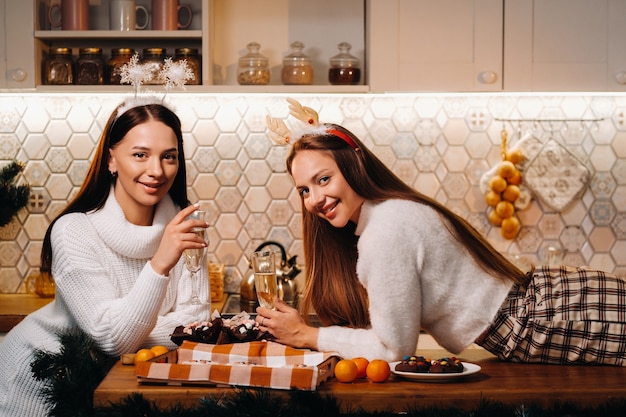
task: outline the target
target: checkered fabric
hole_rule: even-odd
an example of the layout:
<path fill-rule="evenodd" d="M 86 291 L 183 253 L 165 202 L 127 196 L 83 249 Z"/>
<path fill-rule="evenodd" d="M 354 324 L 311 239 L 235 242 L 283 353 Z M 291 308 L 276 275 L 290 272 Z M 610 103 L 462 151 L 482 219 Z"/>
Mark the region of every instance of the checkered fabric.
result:
<path fill-rule="evenodd" d="M 611 274 L 583 267 L 544 267 L 534 269 L 531 280 L 526 288 L 515 285 L 491 326 L 477 343 L 501 359 L 517 362 L 537 362 L 559 364 L 597 364 L 626 366 L 626 280 Z"/>
<path fill-rule="evenodd" d="M 258 341 L 241 343 L 216 345 L 184 341 L 178 350 L 176 363 L 140 362 L 135 366 L 135 374 L 140 381 L 151 382 L 206 383 L 284 389 L 315 390 L 318 385 L 333 375 L 334 364 L 338 354 L 331 352 L 321 352 L 304 349 L 297 349 L 273 342 Z"/>

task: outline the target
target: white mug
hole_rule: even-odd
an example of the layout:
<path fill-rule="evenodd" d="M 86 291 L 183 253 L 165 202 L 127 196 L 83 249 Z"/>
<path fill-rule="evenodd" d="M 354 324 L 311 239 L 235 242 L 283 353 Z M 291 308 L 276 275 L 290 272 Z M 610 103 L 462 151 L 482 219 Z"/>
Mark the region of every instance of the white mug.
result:
<path fill-rule="evenodd" d="M 146 8 L 142 6 L 137 6 L 135 0 L 111 0 L 110 3 L 109 17 L 111 30 L 128 31 L 139 29 L 139 30 L 147 28 L 149 17 L 148 12 Z M 143 15 L 143 24 L 137 24 L 137 17 L 139 14 Z"/>

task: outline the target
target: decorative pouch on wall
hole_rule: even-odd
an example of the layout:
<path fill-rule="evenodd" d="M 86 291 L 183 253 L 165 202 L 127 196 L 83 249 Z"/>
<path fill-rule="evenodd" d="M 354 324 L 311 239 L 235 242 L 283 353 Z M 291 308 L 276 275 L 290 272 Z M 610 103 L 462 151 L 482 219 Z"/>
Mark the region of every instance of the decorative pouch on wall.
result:
<path fill-rule="evenodd" d="M 524 174 L 524 184 L 550 209 L 560 212 L 569 206 L 576 198 L 580 196 L 588 185 L 592 174 L 582 161 L 554 139 L 549 139 L 526 167 Z"/>

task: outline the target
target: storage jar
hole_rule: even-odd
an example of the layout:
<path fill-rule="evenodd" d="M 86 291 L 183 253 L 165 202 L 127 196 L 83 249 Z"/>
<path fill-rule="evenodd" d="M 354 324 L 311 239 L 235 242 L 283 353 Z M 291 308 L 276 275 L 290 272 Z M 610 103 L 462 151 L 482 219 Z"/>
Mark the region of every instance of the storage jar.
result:
<path fill-rule="evenodd" d="M 302 42 L 297 41 L 290 44 L 292 52 L 283 59 L 283 65 L 281 75 L 282 83 L 286 85 L 308 85 L 313 83 L 313 76 L 314 74 L 311 59 L 302 52 L 304 45 Z"/>
<path fill-rule="evenodd" d="M 166 57 L 166 50 L 163 48 L 147 48 L 143 50 L 143 54 L 141 63 L 145 65 L 151 74 L 150 79 L 144 81 L 144 84 L 149 85 L 156 85 L 163 84 L 163 80 L 160 79 L 159 75 L 164 65 L 164 60 Z"/>
<path fill-rule="evenodd" d="M 269 59 L 259 53 L 260 47 L 260 43 L 252 42 L 247 45 L 248 53 L 239 59 L 238 67 L 237 80 L 240 85 L 267 85 L 270 81 L 270 73 L 268 60 Z"/>
<path fill-rule="evenodd" d="M 108 82 L 112 85 L 121 85 L 121 70 L 124 65 L 128 64 L 135 52 L 133 48 L 116 48 L 111 50 L 111 57 L 107 64 Z"/>
<path fill-rule="evenodd" d="M 105 67 L 101 48 L 97 48 L 81 48 L 79 51 L 79 56 L 76 62 L 76 85 L 100 85 L 104 84 L 104 69 Z"/>
<path fill-rule="evenodd" d="M 49 85 L 72 85 L 74 80 L 74 67 L 71 48 L 59 47 L 61 48 L 51 48 L 49 51 L 49 55 L 45 61 L 44 66 L 44 84 Z"/>
<path fill-rule="evenodd" d="M 334 85 L 354 85 L 359 84 L 361 72 L 359 59 L 350 54 L 351 45 L 346 42 L 341 42 L 338 46 L 340 53 L 330 58 L 329 82 Z"/>
<path fill-rule="evenodd" d="M 200 61 L 198 55 L 198 48 L 177 48 L 175 51 L 175 56 L 173 61 L 176 62 L 186 59 L 188 68 L 193 72 L 194 78 L 187 81 L 186 84 L 189 85 L 201 85 L 201 66 Z"/>

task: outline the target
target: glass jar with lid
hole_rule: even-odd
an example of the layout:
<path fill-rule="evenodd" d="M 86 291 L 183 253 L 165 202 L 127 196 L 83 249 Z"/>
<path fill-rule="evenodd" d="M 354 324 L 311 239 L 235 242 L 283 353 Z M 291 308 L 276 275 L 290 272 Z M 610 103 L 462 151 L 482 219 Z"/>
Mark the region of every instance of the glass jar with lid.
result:
<path fill-rule="evenodd" d="M 90 47 L 88 48 L 79 48 L 79 56 L 76 62 L 76 85 L 100 85 L 104 84 L 104 61 L 102 57 L 102 48 Z"/>
<path fill-rule="evenodd" d="M 342 42 L 337 45 L 340 53 L 330 58 L 329 82 L 334 85 L 354 85 L 359 84 L 361 72 L 359 59 L 349 53 L 351 46 L 348 42 Z"/>
<path fill-rule="evenodd" d="M 248 53 L 239 59 L 238 65 L 237 80 L 240 85 L 267 85 L 270 81 L 269 59 L 259 53 L 260 47 L 260 43 L 252 42 L 247 45 Z"/>
<path fill-rule="evenodd" d="M 188 68 L 190 69 L 194 76 L 194 79 L 190 79 L 185 83 L 188 85 L 201 85 L 201 70 L 200 61 L 198 55 L 198 48 L 177 48 L 175 51 L 175 56 L 173 60 L 175 62 L 186 60 Z"/>
<path fill-rule="evenodd" d="M 144 64 L 151 75 L 150 79 L 144 81 L 144 84 L 149 85 L 154 85 L 163 84 L 163 80 L 160 81 L 159 74 L 163 68 L 164 64 L 164 60 L 166 57 L 166 49 L 162 48 L 158 48 L 149 48 L 143 49 L 143 54 L 142 58 L 141 63 Z"/>
<path fill-rule="evenodd" d="M 311 59 L 303 53 L 304 45 L 302 42 L 296 41 L 290 44 L 292 50 L 290 54 L 285 57 L 284 56 L 281 77 L 282 83 L 286 85 L 308 85 L 313 83 L 313 79 L 314 73 Z"/>
<path fill-rule="evenodd" d="M 111 57 L 107 63 L 108 82 L 112 85 L 121 85 L 121 70 L 124 65 L 128 64 L 135 52 L 133 48 L 115 48 L 111 50 Z"/>
<path fill-rule="evenodd" d="M 48 56 L 44 63 L 44 84 L 49 85 L 72 85 L 74 81 L 74 65 L 72 55 L 72 48 L 58 47 L 56 48 L 50 48 Z"/>

